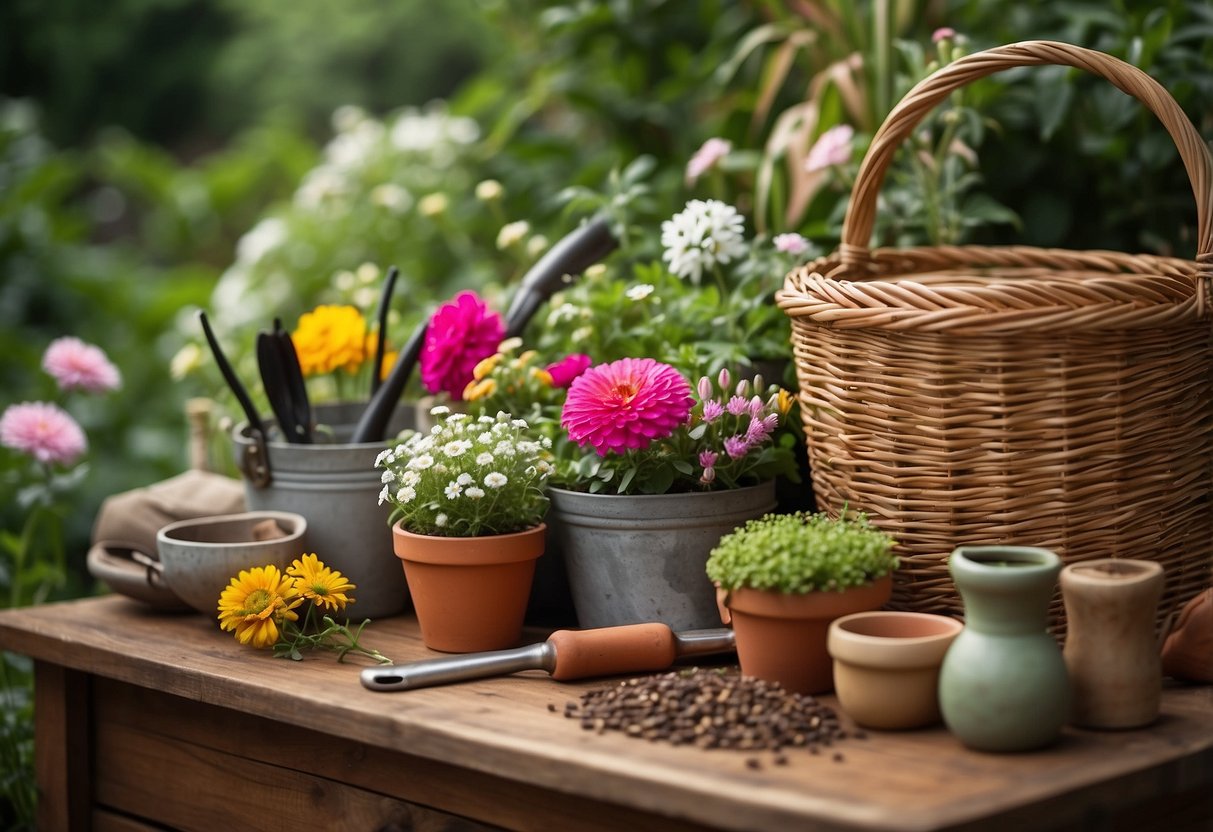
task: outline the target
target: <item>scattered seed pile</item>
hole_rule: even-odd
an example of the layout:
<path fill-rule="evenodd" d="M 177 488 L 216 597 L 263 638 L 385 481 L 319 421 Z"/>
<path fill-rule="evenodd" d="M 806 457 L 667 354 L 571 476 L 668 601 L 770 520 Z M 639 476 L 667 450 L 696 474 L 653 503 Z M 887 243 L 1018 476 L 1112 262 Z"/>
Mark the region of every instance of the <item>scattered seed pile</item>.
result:
<path fill-rule="evenodd" d="M 613 687 L 592 690 L 565 705 L 564 716 L 580 720 L 582 729 L 602 732 L 610 730 L 651 741 L 698 747 L 776 752 L 776 764 L 787 763 L 781 752 L 786 747 L 805 747 L 813 754 L 848 736 L 834 711 L 809 696 L 788 692 L 782 686 L 732 672 L 694 668 L 627 680 Z M 834 754 L 835 761 L 841 761 L 841 754 Z"/>

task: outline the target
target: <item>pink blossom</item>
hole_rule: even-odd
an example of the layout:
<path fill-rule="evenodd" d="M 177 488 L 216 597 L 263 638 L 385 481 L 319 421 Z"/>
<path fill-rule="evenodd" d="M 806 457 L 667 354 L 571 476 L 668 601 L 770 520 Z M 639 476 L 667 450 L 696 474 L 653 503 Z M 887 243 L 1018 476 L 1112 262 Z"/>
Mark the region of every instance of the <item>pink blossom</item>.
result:
<path fill-rule="evenodd" d="M 697 383 L 697 392 L 701 401 L 707 401 L 712 396 L 713 388 L 711 379 L 706 376 L 702 376 Z"/>
<path fill-rule="evenodd" d="M 687 421 L 693 401 L 690 384 L 674 367 L 648 358 L 626 358 L 588 369 L 574 380 L 568 391 L 562 414 L 562 423 L 572 440 L 581 446 L 592 445 L 601 457 L 609 451 L 619 452 L 647 447 L 653 441 L 667 437 Z"/>
<path fill-rule="evenodd" d="M 474 292 L 466 291 L 458 294 L 451 302 L 440 307 L 430 319 L 419 361 L 422 381 L 428 391 L 434 393 L 445 391 L 455 400 L 462 400 L 462 392 L 473 379 L 473 370 L 479 362 L 495 353 L 504 333 L 504 326 L 500 315 L 489 310 L 483 300 Z"/>
<path fill-rule="evenodd" d="M 750 399 L 749 406 L 749 410 L 752 417 L 759 417 L 764 409 L 764 403 L 761 398 L 761 397 L 756 394 Z"/>
<path fill-rule="evenodd" d="M 748 452 L 750 448 L 750 444 L 744 436 L 738 435 L 724 439 L 724 449 L 726 454 L 732 459 L 739 459 L 745 456 Z"/>
<path fill-rule="evenodd" d="M 40 462 L 70 465 L 87 451 L 87 439 L 79 425 L 71 416 L 54 404 L 45 402 L 27 402 L 9 406 L 0 417 L 0 444 L 29 455 Z"/>
<path fill-rule="evenodd" d="M 932 42 L 937 43 L 945 39 L 953 39 L 956 35 L 956 31 L 950 27 L 940 27 L 935 30 L 932 35 Z"/>
<path fill-rule="evenodd" d="M 562 389 L 567 389 L 577 377 L 590 367 L 592 360 L 588 355 L 575 353 L 567 356 L 562 360 L 548 365 L 545 369 L 551 377 L 553 386 Z"/>
<path fill-rule="evenodd" d="M 748 412 L 749 408 L 749 401 L 741 395 L 735 395 L 729 401 L 725 407 L 725 409 L 730 415 L 739 416 Z"/>
<path fill-rule="evenodd" d="M 758 417 L 756 416 L 752 418 L 746 432 L 746 441 L 752 445 L 758 445 L 765 441 L 770 437 L 778 423 L 778 414 L 770 414 L 765 417 Z"/>
<path fill-rule="evenodd" d="M 727 140 L 719 138 L 710 138 L 696 152 L 689 161 L 686 168 L 686 180 L 688 184 L 694 184 L 702 175 L 716 166 L 718 162 L 730 153 L 732 149 L 732 143 Z"/>
<path fill-rule="evenodd" d="M 809 243 L 807 239 L 798 233 L 784 233 L 774 237 L 772 242 L 777 251 L 794 255 L 801 255 L 808 251 L 809 247 Z"/>
<path fill-rule="evenodd" d="M 702 416 L 704 421 L 710 423 L 714 421 L 724 413 L 724 407 L 718 400 L 711 399 L 704 402 L 703 412 Z"/>
<path fill-rule="evenodd" d="M 828 129 L 822 133 L 809 151 L 804 167 L 806 172 L 812 172 L 825 169 L 832 166 L 844 164 L 851 158 L 851 145 L 854 134 L 853 128 L 845 124 L 839 124 Z"/>
<path fill-rule="evenodd" d="M 94 394 L 117 389 L 121 384 L 121 374 L 99 347 L 84 342 L 78 338 L 68 336 L 55 339 L 43 354 L 42 367 L 54 379 L 61 390 L 80 389 Z"/>
<path fill-rule="evenodd" d="M 710 450 L 705 450 L 700 452 L 699 457 L 700 466 L 706 469 L 714 467 L 718 459 L 718 453 Z"/>

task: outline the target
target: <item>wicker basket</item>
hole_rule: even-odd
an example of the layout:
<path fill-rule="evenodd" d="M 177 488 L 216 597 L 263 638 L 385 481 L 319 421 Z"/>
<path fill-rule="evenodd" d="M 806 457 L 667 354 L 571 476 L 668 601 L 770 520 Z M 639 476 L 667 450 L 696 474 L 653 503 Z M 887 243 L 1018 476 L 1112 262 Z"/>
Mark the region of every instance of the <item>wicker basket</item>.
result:
<path fill-rule="evenodd" d="M 1169 94 L 1147 74 L 1115 58 L 1068 44 L 1027 41 L 965 56 L 919 83 L 891 112 L 873 140 L 855 181 L 839 251 L 790 274 L 777 302 L 792 319 L 794 352 L 815 495 L 822 508 L 836 515 L 844 506 L 865 511 L 899 540 L 902 559 L 891 604 L 898 608 L 958 615 L 964 610 L 947 571 L 947 558 L 955 545 L 1006 543 L 1051 547 L 1068 563 L 1103 557 L 1150 559 L 1164 564 L 1167 581 L 1157 623 L 1163 633 L 1181 605 L 1209 585 L 1213 556 L 1213 349 L 1208 280 L 1213 276 L 1211 162 L 1205 143 Z M 1101 76 L 1147 105 L 1165 125 L 1179 150 L 1196 195 L 1199 232 L 1197 261 L 1110 252 L 1074 252 L 1026 247 L 941 247 L 869 250 L 876 196 L 894 152 L 927 112 L 963 84 L 1002 69 L 1051 64 L 1075 66 Z M 1053 603 L 1054 632 L 1064 634 L 1064 612 L 1059 595 Z"/>

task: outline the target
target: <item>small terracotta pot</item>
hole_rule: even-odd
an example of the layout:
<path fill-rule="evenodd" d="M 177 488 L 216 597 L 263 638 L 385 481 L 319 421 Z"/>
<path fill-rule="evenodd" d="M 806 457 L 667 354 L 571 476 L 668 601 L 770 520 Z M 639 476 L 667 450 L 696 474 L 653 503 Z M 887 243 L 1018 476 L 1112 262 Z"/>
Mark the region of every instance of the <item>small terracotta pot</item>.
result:
<path fill-rule="evenodd" d="M 833 689 L 832 662 L 827 649 L 827 632 L 832 620 L 855 612 L 877 609 L 890 599 L 892 583 L 891 576 L 885 576 L 872 583 L 839 592 L 822 591 L 797 594 L 742 588 L 728 592 L 723 600 L 729 615 L 723 618 L 727 624 L 730 618 L 735 632 L 740 669 L 743 674 L 779 683 L 787 690 L 804 694 L 826 693 Z"/>
<path fill-rule="evenodd" d="M 871 611 L 852 614 L 832 621 L 828 636 L 828 650 L 834 661 L 834 683 L 840 706 L 859 725 L 873 729 L 900 730 L 929 726 L 941 721 L 938 699 L 938 682 L 940 667 L 949 646 L 963 628 L 961 621 L 945 616 L 912 612 Z"/>
<path fill-rule="evenodd" d="M 1174 679 L 1205 684 L 1213 683 L 1213 589 L 1206 589 L 1184 606 L 1174 630 L 1167 637 L 1163 647 L 1161 659 L 1163 671 Z"/>
<path fill-rule="evenodd" d="M 459 653 L 497 650 L 516 646 L 519 641 L 537 558 L 543 553 L 546 527 L 544 523 L 520 533 L 479 537 L 444 537 L 412 534 L 398 523 L 393 526 L 393 550 L 401 560 L 425 645 L 434 650 Z"/>

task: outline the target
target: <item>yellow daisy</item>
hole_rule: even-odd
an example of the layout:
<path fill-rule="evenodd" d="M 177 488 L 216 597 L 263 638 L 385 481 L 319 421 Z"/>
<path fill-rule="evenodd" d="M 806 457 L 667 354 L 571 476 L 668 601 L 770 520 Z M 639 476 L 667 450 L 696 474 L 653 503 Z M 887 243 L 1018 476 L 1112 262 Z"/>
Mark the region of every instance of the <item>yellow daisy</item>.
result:
<path fill-rule="evenodd" d="M 301 559 L 296 559 L 287 570 L 288 574 L 293 577 L 295 590 L 305 599 L 311 600 L 317 604 L 331 611 L 339 611 L 355 600 L 346 594 L 357 588 L 338 571 L 326 567 L 315 554 L 304 554 Z"/>
<path fill-rule="evenodd" d="M 297 614 L 292 610 L 303 601 L 297 596 L 292 579 L 281 573 L 276 566 L 270 565 L 241 571 L 223 592 L 218 603 L 219 619 L 222 629 L 235 632 L 238 641 L 258 648 L 269 647 L 277 642 L 280 634 L 279 625 L 283 622 L 297 620 Z"/>

